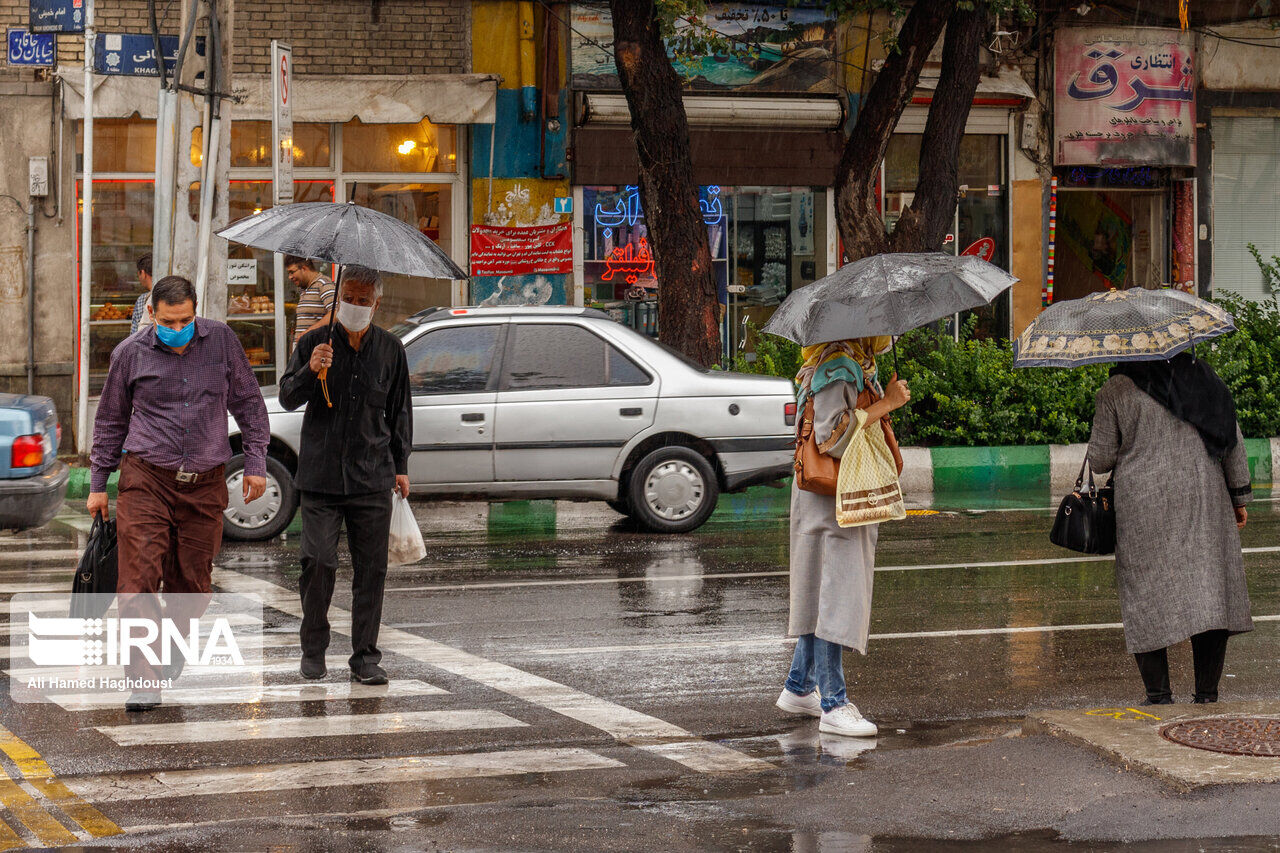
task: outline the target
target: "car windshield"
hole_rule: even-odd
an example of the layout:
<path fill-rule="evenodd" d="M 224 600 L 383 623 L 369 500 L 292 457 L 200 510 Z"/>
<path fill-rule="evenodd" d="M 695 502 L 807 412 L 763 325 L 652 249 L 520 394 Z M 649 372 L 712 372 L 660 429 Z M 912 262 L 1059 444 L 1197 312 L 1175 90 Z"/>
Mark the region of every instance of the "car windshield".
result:
<path fill-rule="evenodd" d="M 403 339 L 408 336 L 409 333 L 418 328 L 418 324 L 410 322 L 400 322 L 388 328 L 387 331 L 398 338 Z"/>

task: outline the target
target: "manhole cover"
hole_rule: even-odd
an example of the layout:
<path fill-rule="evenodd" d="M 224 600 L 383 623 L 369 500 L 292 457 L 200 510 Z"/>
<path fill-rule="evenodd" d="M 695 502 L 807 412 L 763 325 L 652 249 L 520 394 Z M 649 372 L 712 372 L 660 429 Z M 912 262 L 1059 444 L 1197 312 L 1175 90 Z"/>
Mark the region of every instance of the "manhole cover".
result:
<path fill-rule="evenodd" d="M 1189 747 L 1234 755 L 1272 757 L 1280 757 L 1280 718 L 1248 717 L 1217 717 L 1182 721 L 1169 724 L 1160 729 L 1161 736 L 1170 741 Z"/>

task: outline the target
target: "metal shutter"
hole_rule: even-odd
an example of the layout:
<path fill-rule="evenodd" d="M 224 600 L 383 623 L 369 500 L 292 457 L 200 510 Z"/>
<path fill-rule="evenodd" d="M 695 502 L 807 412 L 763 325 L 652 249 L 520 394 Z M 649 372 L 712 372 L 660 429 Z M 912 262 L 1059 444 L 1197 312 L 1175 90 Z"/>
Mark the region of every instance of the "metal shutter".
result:
<path fill-rule="evenodd" d="M 1212 126 L 1214 148 L 1212 166 L 1213 196 L 1213 287 L 1215 291 L 1233 292 L 1252 300 L 1260 300 L 1272 295 L 1265 290 L 1262 275 L 1248 248 L 1249 243 L 1255 244 L 1265 260 L 1280 254 L 1280 117 L 1215 117 Z"/>

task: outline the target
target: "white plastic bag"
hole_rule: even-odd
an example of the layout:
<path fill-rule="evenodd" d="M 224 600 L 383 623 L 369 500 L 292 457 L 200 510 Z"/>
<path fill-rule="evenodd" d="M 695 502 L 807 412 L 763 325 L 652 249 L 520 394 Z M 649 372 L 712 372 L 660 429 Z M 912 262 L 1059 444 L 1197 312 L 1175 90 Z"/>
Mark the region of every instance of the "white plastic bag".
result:
<path fill-rule="evenodd" d="M 417 562 L 427 556 L 423 536 L 407 500 L 397 493 L 393 498 L 393 506 L 390 529 L 388 556 L 388 566 L 404 565 Z"/>

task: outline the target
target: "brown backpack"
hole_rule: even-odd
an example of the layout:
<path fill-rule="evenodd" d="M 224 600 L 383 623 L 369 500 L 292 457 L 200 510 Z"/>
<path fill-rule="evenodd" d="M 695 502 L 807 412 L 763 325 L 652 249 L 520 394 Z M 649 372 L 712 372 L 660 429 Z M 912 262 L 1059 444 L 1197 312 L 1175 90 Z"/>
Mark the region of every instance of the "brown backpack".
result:
<path fill-rule="evenodd" d="M 811 394 L 806 400 L 798 426 L 794 459 L 795 481 L 797 487 L 803 490 L 825 495 L 836 496 L 840 460 L 819 450 L 813 427 L 813 399 Z M 886 443 L 893 457 L 898 473 L 902 472 L 904 464 L 889 415 L 880 420 Z M 859 409 L 867 409 L 881 398 L 868 388 L 860 393 L 856 404 Z"/>

